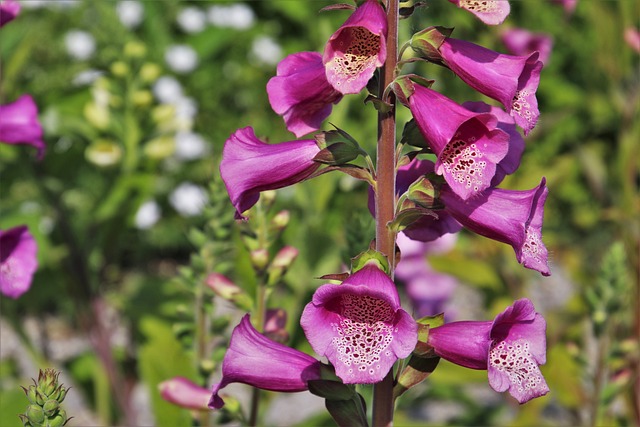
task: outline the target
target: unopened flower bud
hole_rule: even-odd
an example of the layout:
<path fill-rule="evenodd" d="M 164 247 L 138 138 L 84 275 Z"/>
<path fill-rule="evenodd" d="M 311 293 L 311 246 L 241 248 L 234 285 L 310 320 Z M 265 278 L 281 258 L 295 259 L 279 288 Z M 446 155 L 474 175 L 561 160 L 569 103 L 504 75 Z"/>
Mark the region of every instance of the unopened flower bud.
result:
<path fill-rule="evenodd" d="M 146 63 L 142 65 L 139 74 L 140 77 L 144 82 L 149 83 L 153 82 L 157 80 L 161 73 L 161 68 L 157 64 L 151 63 Z"/>
<path fill-rule="evenodd" d="M 51 427 L 59 427 L 64 426 L 67 422 L 68 420 L 65 409 L 60 409 L 57 415 L 53 418 L 48 421 L 48 426 Z"/>
<path fill-rule="evenodd" d="M 45 419 L 45 415 L 43 409 L 39 406 L 35 405 L 31 405 L 27 408 L 26 415 L 27 417 L 32 424 L 42 424 Z"/>
<path fill-rule="evenodd" d="M 55 415 L 59 408 L 59 401 L 51 399 L 46 401 L 43 407 L 44 414 L 48 417 Z"/>
<path fill-rule="evenodd" d="M 264 335 L 276 342 L 285 343 L 289 340 L 289 335 L 286 329 L 287 314 L 285 310 L 281 309 L 269 309 L 266 314 L 266 318 L 264 326 Z"/>
<path fill-rule="evenodd" d="M 184 408 L 198 410 L 208 410 L 208 402 L 212 392 L 209 389 L 201 387 L 184 377 L 176 377 L 163 382 L 158 385 L 161 397 L 165 400 L 173 404 Z"/>
<path fill-rule="evenodd" d="M 132 41 L 125 44 L 124 48 L 124 52 L 126 56 L 134 58 L 140 58 L 146 56 L 146 47 L 142 42 Z"/>
<path fill-rule="evenodd" d="M 273 218 L 271 222 L 273 227 L 277 230 L 280 231 L 284 230 L 288 224 L 290 219 L 290 214 L 288 210 L 283 210 L 279 212 L 273 217 Z"/>
<path fill-rule="evenodd" d="M 207 277 L 206 281 L 206 285 L 217 295 L 226 300 L 231 300 L 235 294 L 241 293 L 242 289 L 240 288 L 234 283 L 229 279 L 223 275 L 218 273 L 212 273 Z"/>
<path fill-rule="evenodd" d="M 269 252 L 265 249 L 258 249 L 250 252 L 250 259 L 252 264 L 255 269 L 260 271 L 265 269 L 269 262 Z"/>
<path fill-rule="evenodd" d="M 278 252 L 268 270 L 268 278 L 267 285 L 273 286 L 278 283 L 298 256 L 299 252 L 295 247 L 290 246 L 286 246 Z"/>
<path fill-rule="evenodd" d="M 276 191 L 274 190 L 269 190 L 261 193 L 261 200 L 264 205 L 268 207 L 269 206 L 273 203 L 276 197 Z"/>
<path fill-rule="evenodd" d="M 137 91 L 133 93 L 132 98 L 133 103 L 137 106 L 146 106 L 150 105 L 153 100 L 153 98 L 151 92 L 146 90 L 140 90 L 142 91 Z"/>
<path fill-rule="evenodd" d="M 111 71 L 115 76 L 120 77 L 124 77 L 128 75 L 130 71 L 130 70 L 129 66 L 125 63 L 121 61 L 115 61 L 111 66 Z"/>

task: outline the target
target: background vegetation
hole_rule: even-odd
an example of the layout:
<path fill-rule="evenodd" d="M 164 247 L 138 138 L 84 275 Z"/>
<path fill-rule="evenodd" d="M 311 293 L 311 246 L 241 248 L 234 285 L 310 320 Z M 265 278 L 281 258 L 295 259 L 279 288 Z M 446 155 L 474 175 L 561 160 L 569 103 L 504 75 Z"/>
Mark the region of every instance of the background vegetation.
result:
<path fill-rule="evenodd" d="M 18 386 L 37 374 L 37 367 L 54 366 L 62 370 L 65 383 L 73 387 L 66 402 L 72 425 L 193 425 L 191 413 L 161 400 L 157 387 L 159 382 L 181 374 L 207 386 L 220 377 L 216 372 L 230 330 L 242 313 L 203 286 L 208 272 L 226 273 L 251 295 L 256 284 L 246 247 L 251 230 L 233 223 L 232 210 L 216 169 L 224 141 L 233 130 L 250 125 L 273 143 L 294 139 L 268 104 L 265 86 L 280 58 L 301 50 L 320 51 L 348 12 L 317 12 L 333 2 L 282 0 L 239 2 L 158 0 L 138 2 L 139 21 L 133 5 L 104 0 L 24 2 L 21 16 L 2 29 L 0 101 L 4 104 L 30 92 L 38 104 L 49 151 L 40 163 L 29 148 L 0 144 L 0 229 L 26 223 L 39 244 L 39 268 L 30 291 L 17 301 L 1 298 L 0 413 L 4 421 L 24 410 L 27 401 Z M 638 196 L 640 147 L 640 55 L 624 41 L 624 30 L 640 26 L 640 6 L 634 0 L 581 0 L 572 14 L 550 0 L 511 1 L 513 11 L 503 26 L 489 27 L 445 0 L 431 0 L 401 23 L 401 40 L 429 25 L 455 27 L 454 36 L 505 52 L 499 36 L 503 27 L 520 27 L 552 36 L 555 44 L 539 85 L 540 125 L 529 135 L 521 169 L 501 186 L 516 189 L 533 188 L 545 175 L 550 192 L 545 211 L 544 240 L 551 253 L 552 276 L 546 279 L 516 263 L 510 247 L 462 231 L 452 252 L 429 257 L 434 269 L 454 275 L 461 283 L 454 297 L 457 319 L 489 319 L 518 297 L 529 296 L 548 321 L 548 363 L 542 368 L 552 393 L 523 406 L 489 389 L 485 372 L 471 371 L 443 362 L 433 376 L 399 400 L 396 425 L 633 425 L 639 423 L 639 283 L 640 200 Z M 373 235 L 365 185 L 342 175 L 330 174 L 279 192 L 267 216 L 287 208 L 291 223 L 270 247 L 272 254 L 284 245 L 294 245 L 301 253 L 271 298 L 270 306 L 288 311 L 289 344 L 311 352 L 297 323 L 302 308 L 320 282 L 313 277 L 342 271 L 349 258 L 367 247 Z M 375 111 L 362 95 L 348 97 L 334 108 L 330 121 L 351 133 L 373 154 L 376 136 Z M 420 64 L 416 71 L 437 81 L 438 89 L 459 102 L 483 98 L 442 68 Z M 291 418 L 301 425 L 332 425 L 322 411 L 322 400 L 307 396 L 306 407 L 319 409 L 306 420 Z M 291 397 L 269 395 L 263 408 L 264 424 L 282 424 L 274 409 Z M 234 417 L 233 407 L 227 411 L 198 422 L 221 423 Z M 219 17 L 236 7 L 234 20 Z M 185 19 L 185 8 L 199 13 Z M 399 118 L 406 121 L 408 113 L 401 108 Z M 238 386 L 239 400 L 247 391 Z"/>

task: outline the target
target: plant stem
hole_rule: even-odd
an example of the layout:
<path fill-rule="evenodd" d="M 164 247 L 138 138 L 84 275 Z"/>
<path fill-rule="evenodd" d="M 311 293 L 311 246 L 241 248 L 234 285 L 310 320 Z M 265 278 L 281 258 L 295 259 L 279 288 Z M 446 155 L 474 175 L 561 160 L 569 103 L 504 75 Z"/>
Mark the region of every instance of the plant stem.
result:
<path fill-rule="evenodd" d="M 377 173 L 376 214 L 376 249 L 389 257 L 390 276 L 393 277 L 395 246 L 395 234 L 388 229 L 387 224 L 393 220 L 395 208 L 396 137 L 395 114 L 395 107 L 385 113 L 380 112 L 378 116 Z M 395 70 L 397 63 L 398 37 L 398 20 L 399 4 L 398 0 L 389 0 L 387 4 L 387 11 L 388 33 L 386 43 L 387 57 L 381 72 L 379 91 L 381 97 L 385 90 L 395 77 Z M 391 426 L 393 422 L 393 368 L 381 382 L 374 385 L 372 416 L 373 427 Z M 394 105 L 394 96 L 391 92 L 388 99 L 382 99 L 390 104 Z"/>

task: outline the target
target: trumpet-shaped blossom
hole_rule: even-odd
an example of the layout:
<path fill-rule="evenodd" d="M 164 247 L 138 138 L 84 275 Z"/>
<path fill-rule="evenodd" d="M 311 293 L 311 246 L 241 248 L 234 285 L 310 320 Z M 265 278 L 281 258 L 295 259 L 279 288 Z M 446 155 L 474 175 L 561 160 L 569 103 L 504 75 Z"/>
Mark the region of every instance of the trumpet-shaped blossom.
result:
<path fill-rule="evenodd" d="M 219 395 L 219 390 L 231 383 L 237 382 L 247 384 L 261 389 L 284 392 L 300 392 L 308 389 L 308 381 L 321 379 L 322 364 L 311 356 L 304 353 L 271 340 L 258 332 L 251 324 L 249 315 L 245 315 L 238 326 L 233 331 L 227 352 L 222 363 L 222 372 L 223 376 L 221 382 L 213 386 L 213 392 L 208 405 L 212 409 L 220 409 L 225 403 Z"/>
<path fill-rule="evenodd" d="M 376 69 L 384 64 L 386 57 L 387 18 L 384 10 L 378 0 L 366 0 L 344 23 L 330 38 L 326 45 L 323 57 L 327 80 L 337 91 L 343 94 L 357 94 L 365 87 Z"/>
<path fill-rule="evenodd" d="M 551 53 L 553 45 L 553 38 L 545 33 L 533 33 L 527 30 L 520 28 L 510 28 L 504 30 L 501 34 L 501 40 L 511 54 L 522 56 L 529 55 L 537 51 L 539 54 L 539 60 L 544 64 L 548 64 L 548 59 Z"/>
<path fill-rule="evenodd" d="M 510 13 L 510 3 L 506 0 L 449 0 L 450 2 L 455 4 L 460 8 L 466 9 L 486 24 L 491 25 L 500 25 Z"/>
<path fill-rule="evenodd" d="M 37 246 L 33 237 L 29 232 L 26 226 L 20 226 L 7 230 L 0 230 L 0 292 L 4 295 L 11 298 L 16 299 L 26 292 L 30 288 L 34 274 L 37 268 Z"/>
<path fill-rule="evenodd" d="M 509 148 L 509 135 L 497 127 L 498 119 L 493 114 L 472 112 L 433 90 L 416 84 L 413 93 L 408 97 L 409 107 L 423 136 L 437 156 L 435 172 L 443 176 L 456 194 L 463 199 L 467 199 L 489 187 L 496 171 L 496 165 L 507 155 Z"/>
<path fill-rule="evenodd" d="M 550 391 L 538 366 L 546 363 L 546 322 L 528 299 L 521 299 L 516 301 L 492 321 L 462 321 L 449 323 L 429 330 L 428 343 L 440 357 L 454 363 L 471 369 L 488 370 L 489 385 L 498 392 L 508 391 L 520 403 L 524 403 L 534 398 L 544 395 Z"/>
<path fill-rule="evenodd" d="M 199 386 L 188 379 L 183 377 L 176 377 L 169 380 L 164 381 L 158 385 L 161 397 L 165 400 L 173 404 L 187 409 L 200 410 L 208 410 L 208 403 L 212 393 L 209 389 Z"/>
<path fill-rule="evenodd" d="M 43 157 L 45 150 L 45 144 L 42 139 L 43 131 L 38 119 L 38 108 L 30 95 L 22 95 L 19 99 L 12 103 L 0 105 L 0 141 L 11 144 L 23 144 L 30 145 L 36 148 L 38 159 Z"/>
<path fill-rule="evenodd" d="M 17 1 L 13 0 L 5 0 L 0 2 L 0 28 L 6 24 L 14 19 L 19 13 L 21 9 L 20 5 Z"/>
<path fill-rule="evenodd" d="M 535 52 L 526 56 L 516 56 L 501 54 L 466 41 L 451 38 L 447 38 L 438 49 L 446 65 L 467 84 L 481 93 L 502 103 L 509 114 L 513 116 L 517 124 L 524 129 L 525 135 L 529 133 L 536 125 L 539 115 L 536 94 L 540 78 L 540 74 L 543 64 L 538 60 L 539 54 Z"/>
<path fill-rule="evenodd" d="M 315 140 L 300 140 L 285 142 L 277 144 L 267 144 L 256 137 L 251 127 L 246 127 L 238 130 L 231 135 L 224 145 L 220 167 L 220 173 L 236 211 L 236 219 L 244 219 L 242 213 L 252 207 L 258 201 L 260 192 L 285 187 L 304 180 L 317 170 L 320 164 L 312 160 L 320 151 Z"/>
<path fill-rule="evenodd" d="M 270 103 L 274 111 L 282 116 L 288 129 L 298 137 L 319 129 L 323 120 L 331 114 L 332 106 L 341 100 L 342 94 L 334 89 L 327 80 L 321 54 L 314 52 L 300 52 L 288 56 L 277 65 L 277 76 L 270 79 L 267 85 L 267 91 Z"/>
<path fill-rule="evenodd" d="M 498 119 L 497 128 L 505 132 L 509 135 L 509 140 L 508 151 L 506 155 L 497 166 L 495 174 L 491 182 L 491 187 L 495 187 L 503 180 L 505 176 L 514 173 L 519 166 L 525 147 L 525 143 L 523 138 L 517 128 L 513 117 L 498 107 L 489 105 L 480 101 L 478 102 L 466 102 L 462 104 L 463 106 L 471 111 L 481 113 L 491 113 Z"/>
<path fill-rule="evenodd" d="M 385 377 L 397 359 L 407 357 L 414 349 L 417 342 L 417 330 L 416 323 L 408 313 L 402 309 L 395 285 L 387 275 L 374 264 L 369 263 L 348 278 L 341 285 L 325 284 L 318 288 L 309 304 L 304 309 L 301 319 L 301 324 L 306 336 L 312 347 L 319 355 L 326 356 L 335 368 L 335 373 L 347 384 L 367 384 L 379 382 Z"/>
<path fill-rule="evenodd" d="M 466 228 L 486 237 L 511 245 L 515 251 L 517 260 L 525 267 L 538 271 L 545 276 L 550 275 L 548 264 L 548 252 L 542 241 L 541 233 L 544 211 L 544 205 L 548 192 L 544 177 L 538 187 L 524 191 L 518 191 L 492 188 L 484 192 L 479 196 L 465 201 L 461 199 L 450 189 L 445 185 L 441 187 L 440 198 L 444 203 L 446 211 Z"/>

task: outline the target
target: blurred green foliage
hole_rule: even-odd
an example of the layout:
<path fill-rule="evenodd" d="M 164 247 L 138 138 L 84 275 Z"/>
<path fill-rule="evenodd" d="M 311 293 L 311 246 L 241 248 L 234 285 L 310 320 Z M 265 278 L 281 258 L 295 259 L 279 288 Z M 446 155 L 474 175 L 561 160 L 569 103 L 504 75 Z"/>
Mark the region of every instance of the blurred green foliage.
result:
<path fill-rule="evenodd" d="M 225 139 L 237 128 L 251 126 L 272 142 L 294 139 L 270 107 L 264 88 L 279 58 L 298 51 L 319 50 L 349 12 L 317 12 L 332 1 L 255 1 L 242 3 L 253 11 L 254 23 L 243 29 L 207 25 L 190 34 L 175 19 L 188 6 L 206 13 L 211 7 L 228 6 L 234 2 L 161 0 L 144 2 L 141 25 L 131 29 L 121 24 L 113 1 L 89 0 L 24 9 L 18 19 L 2 28 L 0 102 L 9 103 L 25 92 L 33 95 L 39 107 L 48 149 L 45 159 L 38 163 L 27 147 L 0 145 L 0 229 L 26 223 L 38 241 L 40 265 L 31 290 L 19 300 L 0 299 L 2 319 L 15 330 L 23 352 L 40 365 L 52 361 L 64 366 L 89 409 L 109 425 L 128 418 L 113 389 L 112 369 L 121 374 L 119 385 L 142 384 L 150 397 L 149 409 L 158 426 L 192 425 L 191 414 L 160 399 L 156 384 L 175 375 L 187 376 L 207 386 L 218 380 L 215 371 L 238 313 L 228 313 L 203 282 L 209 272 L 223 272 L 250 293 L 256 289 L 256 278 L 216 170 Z M 397 425 L 631 425 L 639 419 L 637 397 L 638 367 L 640 200 L 638 195 L 640 147 L 640 56 L 623 41 L 623 30 L 640 25 L 640 7 L 636 1 L 581 1 L 572 15 L 550 1 L 512 1 L 512 12 L 504 25 L 550 34 L 555 42 L 538 91 L 541 120 L 529 137 L 521 168 L 501 186 L 516 189 L 532 188 L 545 175 L 550 192 L 545 211 L 544 240 L 551 253 L 552 277 L 546 280 L 516 264 L 510 247 L 462 231 L 455 251 L 429 260 L 436 269 L 455 275 L 481 296 L 483 314 L 489 319 L 516 298 L 529 295 L 548 321 L 548 362 L 542 369 L 552 390 L 549 395 L 522 407 L 488 389 L 486 373 L 466 370 L 443 361 L 424 386 L 409 390 L 398 403 Z M 288 209 L 290 224 L 273 245 L 272 252 L 286 244 L 295 246 L 300 254 L 280 285 L 273 289 L 270 306 L 288 310 L 289 345 L 311 352 L 296 321 L 319 281 L 313 278 L 343 271 L 351 256 L 367 248 L 373 235 L 365 185 L 340 174 L 330 174 L 278 192 L 273 212 Z M 501 51 L 500 27 L 489 27 L 445 0 L 432 0 L 400 24 L 401 41 L 430 24 L 455 27 L 454 36 Z M 350 133 L 374 156 L 376 136 L 376 110 L 359 95 L 347 97 L 335 108 L 329 121 Z M 29 376 L 12 355 L 0 362 L 0 414 L 19 414 L 25 404 L 16 397 L 17 384 Z M 432 65 L 410 64 L 405 69 L 436 80 L 435 88 L 458 102 L 482 99 L 447 70 Z M 61 333 L 46 326 L 51 318 L 62 319 L 67 335 L 112 337 L 108 354 L 87 344 L 65 358 L 55 357 L 51 344 Z M 197 110 L 182 116 L 178 106 L 165 105 L 152 94 L 160 76 L 173 76 Z M 205 207 L 192 216 L 180 211 L 172 200 L 175 189 L 183 182 L 196 183 L 207 196 Z M 197 53 L 198 65 L 187 73 L 173 72 L 165 56 L 171 45 L 188 45 Z M 207 146 L 203 155 L 188 160 L 175 155 L 178 133 L 194 131 L 203 136 Z M 72 29 L 88 32 L 95 41 L 95 50 L 85 61 L 72 58 L 64 42 Z M 151 227 L 136 226 L 140 207 L 147 201 L 156 202 L 161 215 Z M 251 47 L 266 37 L 280 49 L 273 58 L 261 58 Z M 197 330 L 206 318 L 207 342 L 198 350 Z M 82 82 L 79 73 L 98 70 L 98 80 Z M 326 415 L 317 415 L 313 425 L 332 425 Z M 399 108 L 399 122 L 409 120 L 408 110 Z M 95 309 L 97 300 L 108 309 Z"/>

